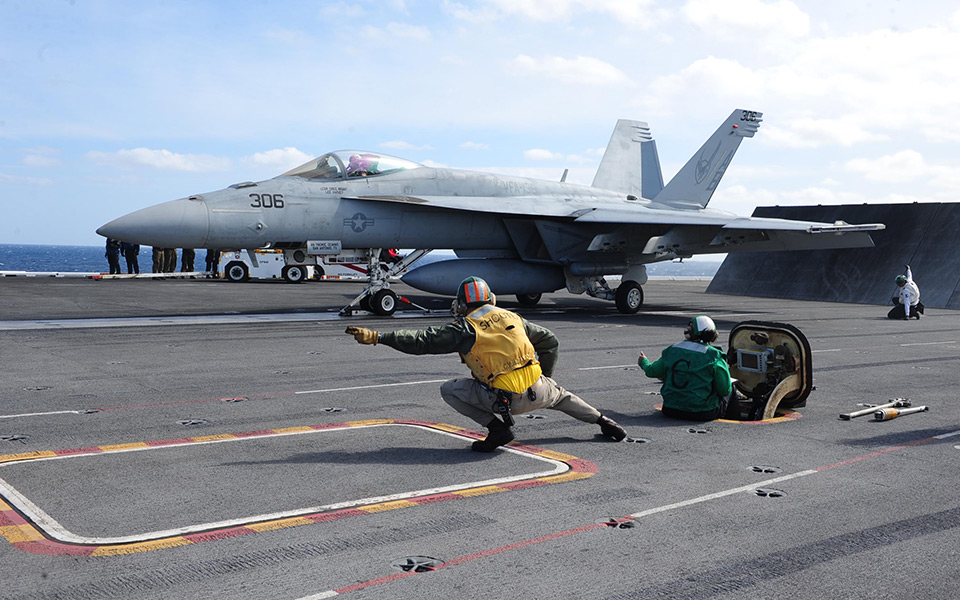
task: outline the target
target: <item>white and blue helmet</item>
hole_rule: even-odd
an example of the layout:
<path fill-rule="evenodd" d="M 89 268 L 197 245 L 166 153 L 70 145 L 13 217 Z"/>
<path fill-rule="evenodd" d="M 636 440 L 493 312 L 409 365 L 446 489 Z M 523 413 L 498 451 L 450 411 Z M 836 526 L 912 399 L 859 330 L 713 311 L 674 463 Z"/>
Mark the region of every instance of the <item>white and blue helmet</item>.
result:
<path fill-rule="evenodd" d="M 698 315 L 691 319 L 684 331 L 685 339 L 707 343 L 714 342 L 718 337 L 718 332 L 714 321 L 709 317 L 705 315 Z"/>

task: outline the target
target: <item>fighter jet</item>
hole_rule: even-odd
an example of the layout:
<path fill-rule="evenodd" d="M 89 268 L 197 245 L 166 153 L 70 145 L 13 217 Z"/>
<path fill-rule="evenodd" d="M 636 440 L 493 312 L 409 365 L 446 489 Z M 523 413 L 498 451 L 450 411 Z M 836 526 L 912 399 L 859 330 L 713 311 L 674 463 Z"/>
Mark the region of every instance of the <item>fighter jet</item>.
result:
<path fill-rule="evenodd" d="M 620 313 L 635 314 L 642 306 L 647 264 L 702 254 L 759 251 L 865 247 L 874 246 L 868 232 L 883 229 L 883 224 L 856 225 L 745 217 L 706 208 L 742 140 L 754 136 L 762 122 L 762 112 L 736 109 L 670 181 L 664 185 L 655 141 L 646 122 L 619 120 L 591 186 L 556 182 L 427 166 L 380 153 L 350 150 L 331 152 L 267 181 L 237 183 L 223 190 L 191 196 L 139 210 L 103 225 L 96 232 L 106 237 L 160 247 L 248 249 L 271 248 L 284 250 L 288 268 L 295 269 L 316 260 L 317 255 L 363 252 L 369 263 L 369 280 L 362 293 L 344 310 L 350 312 L 356 306 L 384 316 L 395 312 L 398 297 L 390 288 L 391 278 L 404 272 L 403 281 L 423 291 L 453 296 L 460 280 L 472 275 L 483 277 L 498 294 L 514 294 L 522 305 L 535 305 L 543 293 L 561 289 L 615 301 Z M 409 269 L 433 248 L 454 250 L 458 258 Z M 381 248 L 418 248 L 393 265 L 380 262 Z M 620 275 L 620 285 L 611 289 L 604 276 Z"/>

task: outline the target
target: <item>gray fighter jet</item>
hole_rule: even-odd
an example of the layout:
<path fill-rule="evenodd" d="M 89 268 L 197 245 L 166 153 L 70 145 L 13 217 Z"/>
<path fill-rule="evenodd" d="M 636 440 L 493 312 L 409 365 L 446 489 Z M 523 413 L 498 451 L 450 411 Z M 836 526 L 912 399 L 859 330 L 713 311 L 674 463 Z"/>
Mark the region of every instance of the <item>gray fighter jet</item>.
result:
<path fill-rule="evenodd" d="M 642 306 L 647 264 L 700 254 L 757 251 L 864 247 L 874 245 L 868 232 L 885 228 L 882 224 L 853 225 L 742 217 L 706 207 L 744 137 L 753 137 L 762 121 L 760 112 L 736 109 L 666 186 L 663 181 L 655 143 L 646 122 L 619 120 L 591 187 L 554 182 L 426 166 L 379 153 L 343 150 L 326 154 L 270 180 L 234 184 L 225 189 L 167 202 L 131 213 L 100 227 L 96 232 L 106 237 L 160 247 L 239 249 L 273 248 L 284 250 L 288 269 L 302 269 L 319 255 L 363 252 L 369 262 L 369 284 L 345 311 L 356 305 L 382 315 L 393 314 L 398 300 L 389 283 L 432 249 L 454 249 L 458 258 L 430 264 L 408 271 L 402 281 L 431 293 L 454 295 L 457 283 L 471 274 L 484 278 L 498 294 L 515 294 L 522 304 L 534 305 L 543 293 L 566 287 L 570 292 L 614 300 L 621 313 L 636 313 Z M 379 259 L 384 248 L 418 248 L 398 263 L 385 264 Z M 620 275 L 620 285 L 612 290 L 603 276 Z"/>

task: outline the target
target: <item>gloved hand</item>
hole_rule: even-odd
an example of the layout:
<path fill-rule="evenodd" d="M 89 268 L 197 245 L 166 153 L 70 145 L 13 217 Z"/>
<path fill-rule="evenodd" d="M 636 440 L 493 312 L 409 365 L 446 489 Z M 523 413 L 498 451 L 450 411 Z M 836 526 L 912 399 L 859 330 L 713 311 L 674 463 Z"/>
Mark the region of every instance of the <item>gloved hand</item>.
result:
<path fill-rule="evenodd" d="M 358 343 L 368 345 L 376 345 L 379 340 L 379 332 L 363 327 L 350 326 L 346 328 L 345 333 L 352 335 Z"/>

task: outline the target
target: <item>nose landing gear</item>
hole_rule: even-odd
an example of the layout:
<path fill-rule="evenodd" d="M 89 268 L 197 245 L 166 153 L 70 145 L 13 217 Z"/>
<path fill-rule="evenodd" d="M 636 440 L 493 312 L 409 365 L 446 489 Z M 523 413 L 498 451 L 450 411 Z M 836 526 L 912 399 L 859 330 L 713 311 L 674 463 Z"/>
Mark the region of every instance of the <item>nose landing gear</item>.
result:
<path fill-rule="evenodd" d="M 429 310 L 424 307 L 420 306 L 403 297 L 398 295 L 390 289 L 390 279 L 399 274 L 433 249 L 419 249 L 408 254 L 402 259 L 387 267 L 380 262 L 381 249 L 377 248 L 366 249 L 368 260 L 368 272 L 369 282 L 361 293 L 340 311 L 340 315 L 352 315 L 355 307 L 382 316 L 389 316 L 395 313 L 399 301 L 408 304 L 425 311 Z"/>

